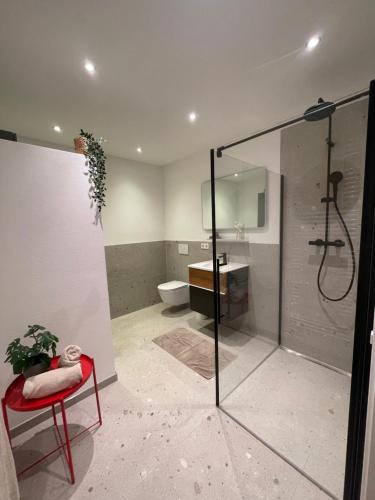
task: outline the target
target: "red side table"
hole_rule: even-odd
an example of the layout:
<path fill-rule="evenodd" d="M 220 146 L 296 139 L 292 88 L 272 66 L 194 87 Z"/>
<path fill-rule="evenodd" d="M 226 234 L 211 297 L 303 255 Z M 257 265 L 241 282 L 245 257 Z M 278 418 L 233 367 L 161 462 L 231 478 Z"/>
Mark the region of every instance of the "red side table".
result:
<path fill-rule="evenodd" d="M 38 410 L 51 407 L 54 424 L 58 435 L 59 446 L 41 458 L 16 474 L 18 476 L 24 473 L 47 458 L 58 450 L 62 449 L 68 464 L 71 478 L 71 483 L 74 484 L 75 480 L 74 469 L 71 450 L 71 442 L 83 433 L 97 425 L 101 426 L 102 422 L 95 367 L 94 359 L 82 354 L 80 359 L 82 371 L 82 381 L 72 387 L 42 398 L 30 399 L 25 399 L 22 394 L 25 379 L 23 375 L 19 375 L 9 386 L 6 391 L 5 395 L 2 399 L 2 408 L 4 421 L 10 442 L 11 444 L 11 439 L 7 411 L 7 407 L 15 411 L 25 412 Z M 87 381 L 92 373 L 96 398 L 98 416 L 98 420 L 88 427 L 84 429 L 71 438 L 69 436 L 64 400 L 81 388 Z M 64 430 L 65 440 L 63 440 L 57 425 L 56 412 L 55 405 L 60 405 Z M 59 356 L 52 358 L 50 370 L 58 367 Z"/>

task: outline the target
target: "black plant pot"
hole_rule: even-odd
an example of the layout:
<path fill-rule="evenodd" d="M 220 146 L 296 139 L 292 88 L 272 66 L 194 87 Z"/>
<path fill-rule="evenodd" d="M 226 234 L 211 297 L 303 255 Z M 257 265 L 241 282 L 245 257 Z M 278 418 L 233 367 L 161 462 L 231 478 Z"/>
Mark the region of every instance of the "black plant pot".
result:
<path fill-rule="evenodd" d="M 48 364 L 44 362 L 40 362 L 30 367 L 23 372 L 25 379 L 29 378 L 36 375 L 43 373 L 49 369 L 49 364 Z"/>

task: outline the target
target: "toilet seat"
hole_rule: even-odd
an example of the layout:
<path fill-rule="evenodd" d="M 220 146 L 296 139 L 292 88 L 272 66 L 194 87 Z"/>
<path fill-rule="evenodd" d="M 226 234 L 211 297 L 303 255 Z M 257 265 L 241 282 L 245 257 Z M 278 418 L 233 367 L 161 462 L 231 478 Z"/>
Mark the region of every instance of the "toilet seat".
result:
<path fill-rule="evenodd" d="M 185 282 L 174 280 L 172 281 L 160 284 L 158 287 L 159 290 L 166 290 L 164 291 L 172 290 L 176 290 L 189 285 Z"/>

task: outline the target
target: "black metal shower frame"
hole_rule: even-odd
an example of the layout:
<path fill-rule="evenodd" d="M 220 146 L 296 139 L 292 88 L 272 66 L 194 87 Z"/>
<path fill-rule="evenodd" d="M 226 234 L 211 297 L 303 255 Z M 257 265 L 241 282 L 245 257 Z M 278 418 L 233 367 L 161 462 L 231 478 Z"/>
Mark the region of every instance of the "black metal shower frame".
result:
<path fill-rule="evenodd" d="M 375 80 L 371 80 L 369 89 L 336 102 L 337 108 L 365 97 L 369 96 L 367 136 L 360 244 L 357 286 L 356 315 L 355 324 L 349 415 L 348 426 L 346 464 L 343 500 L 360 500 L 366 429 L 367 408 L 371 359 L 371 345 L 370 341 L 374 318 L 375 293 Z M 214 266 L 214 306 L 215 352 L 215 394 L 216 406 L 220 408 L 219 367 L 219 326 L 220 322 L 219 307 L 219 264 L 217 258 L 216 230 L 215 187 L 215 157 L 222 158 L 223 151 L 265 135 L 304 121 L 303 115 L 297 117 L 229 144 L 210 151 L 212 227 L 212 250 Z M 279 300 L 282 301 L 282 286 L 280 278 L 280 289 Z M 282 235 L 280 230 L 280 244 L 282 254 Z M 279 310 L 279 322 L 281 318 Z M 280 265 L 280 274 L 282 269 Z"/>

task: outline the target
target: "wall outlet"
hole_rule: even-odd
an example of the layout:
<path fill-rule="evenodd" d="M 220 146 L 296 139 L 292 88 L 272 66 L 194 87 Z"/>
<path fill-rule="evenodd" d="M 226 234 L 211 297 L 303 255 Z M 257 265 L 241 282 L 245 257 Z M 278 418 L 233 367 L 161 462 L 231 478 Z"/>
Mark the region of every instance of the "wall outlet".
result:
<path fill-rule="evenodd" d="M 209 248 L 209 243 L 203 242 L 201 244 L 201 249 L 203 249 L 208 250 Z"/>
<path fill-rule="evenodd" d="M 184 244 L 180 243 L 178 245 L 178 253 L 182 255 L 189 255 L 189 248 L 188 244 Z"/>

